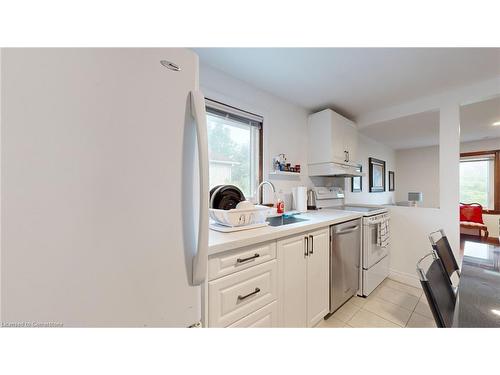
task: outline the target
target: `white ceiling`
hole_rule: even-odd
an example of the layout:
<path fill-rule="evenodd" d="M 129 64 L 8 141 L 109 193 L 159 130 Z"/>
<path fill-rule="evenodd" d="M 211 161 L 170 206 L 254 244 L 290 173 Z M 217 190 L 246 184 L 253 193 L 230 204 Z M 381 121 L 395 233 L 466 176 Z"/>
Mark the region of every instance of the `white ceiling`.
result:
<path fill-rule="evenodd" d="M 465 142 L 491 138 L 500 138 L 500 126 L 492 127 L 492 123 L 500 121 L 500 97 L 499 97 L 477 103 L 462 106 L 460 111 L 461 137 L 461 141 Z"/>
<path fill-rule="evenodd" d="M 370 138 L 374 139 L 395 149 L 405 149 L 409 148 L 430 146 L 439 144 L 439 111 L 421 113 L 375 124 L 369 126 L 360 130 L 360 132 Z M 486 139 L 498 138 L 500 148 L 500 126 L 494 127 L 493 123 L 500 120 L 500 97 L 462 106 L 460 110 L 460 124 L 461 142 L 475 141 Z"/>
<path fill-rule="evenodd" d="M 498 76 L 500 75 L 500 48 L 195 48 L 202 62 L 250 84 L 312 111 L 329 107 L 350 118 L 389 106 L 395 105 L 424 96 L 435 94 Z"/>
<path fill-rule="evenodd" d="M 439 111 L 432 111 L 403 117 L 371 125 L 359 130 L 362 134 L 381 143 L 385 144 L 394 149 L 403 149 L 430 146 L 439 144 Z"/>

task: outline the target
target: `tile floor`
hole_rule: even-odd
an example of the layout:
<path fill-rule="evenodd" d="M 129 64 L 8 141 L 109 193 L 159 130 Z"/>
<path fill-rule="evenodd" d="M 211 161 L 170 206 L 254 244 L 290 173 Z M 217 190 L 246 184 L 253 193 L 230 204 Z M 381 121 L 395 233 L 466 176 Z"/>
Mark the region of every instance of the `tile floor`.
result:
<path fill-rule="evenodd" d="M 369 297 L 365 298 L 354 296 L 347 302 L 328 319 L 320 322 L 316 327 L 323 328 L 340 328 L 344 327 L 365 328 L 373 328 L 377 327 L 390 328 L 427 328 L 436 327 L 434 320 L 426 299 L 422 289 L 404 284 L 388 279 L 386 279 L 383 283 L 372 292 Z"/>

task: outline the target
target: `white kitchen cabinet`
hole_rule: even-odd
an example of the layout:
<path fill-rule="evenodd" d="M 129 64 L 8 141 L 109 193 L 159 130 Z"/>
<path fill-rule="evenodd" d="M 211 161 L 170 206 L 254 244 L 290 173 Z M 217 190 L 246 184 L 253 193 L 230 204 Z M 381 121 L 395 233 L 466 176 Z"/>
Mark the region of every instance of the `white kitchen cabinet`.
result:
<path fill-rule="evenodd" d="M 314 327 L 329 311 L 329 230 L 325 229 L 309 233 L 309 246 L 310 250 L 307 259 L 307 327 Z"/>
<path fill-rule="evenodd" d="M 235 328 L 271 328 L 278 327 L 278 305 L 277 301 L 275 301 L 241 319 L 228 327 Z"/>
<path fill-rule="evenodd" d="M 266 305 L 276 300 L 278 288 L 277 285 L 277 260 L 272 260 L 223 277 L 213 281 L 208 282 L 209 314 L 208 318 L 210 327 L 226 327 L 260 309 Z"/>
<path fill-rule="evenodd" d="M 279 282 L 279 296 L 278 300 L 279 310 L 279 325 L 285 327 L 311 327 L 315 325 L 329 312 L 329 230 L 326 228 L 277 241 L 278 274 Z"/>
<path fill-rule="evenodd" d="M 307 265 L 306 234 L 277 241 L 278 270 L 279 298 L 279 324 L 283 327 L 305 327 L 307 323 Z"/>
<path fill-rule="evenodd" d="M 254 266 L 272 260 L 276 258 L 276 241 L 271 241 L 229 251 L 209 257 L 208 262 L 208 278 L 210 281 Z"/>
<path fill-rule="evenodd" d="M 358 130 L 355 123 L 330 109 L 325 110 L 312 114 L 308 117 L 308 164 L 327 163 L 331 162 L 352 165 L 357 165 Z"/>

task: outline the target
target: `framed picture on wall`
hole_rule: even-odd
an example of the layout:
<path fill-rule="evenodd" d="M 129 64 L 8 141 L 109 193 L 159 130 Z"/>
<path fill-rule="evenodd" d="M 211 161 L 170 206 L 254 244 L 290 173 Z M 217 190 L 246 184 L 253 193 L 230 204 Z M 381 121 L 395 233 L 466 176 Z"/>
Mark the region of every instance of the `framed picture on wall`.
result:
<path fill-rule="evenodd" d="M 352 177 L 351 180 L 351 192 L 361 192 L 362 190 L 362 177 L 360 176 L 358 177 Z M 359 166 L 355 171 L 362 172 L 362 166 Z"/>
<path fill-rule="evenodd" d="M 385 161 L 378 159 L 369 157 L 369 192 L 384 192 L 386 183 L 385 180 L 385 172 L 386 165 Z"/>
<path fill-rule="evenodd" d="M 394 191 L 395 189 L 395 173 L 394 171 L 390 171 L 388 172 L 389 182 L 389 191 Z"/>

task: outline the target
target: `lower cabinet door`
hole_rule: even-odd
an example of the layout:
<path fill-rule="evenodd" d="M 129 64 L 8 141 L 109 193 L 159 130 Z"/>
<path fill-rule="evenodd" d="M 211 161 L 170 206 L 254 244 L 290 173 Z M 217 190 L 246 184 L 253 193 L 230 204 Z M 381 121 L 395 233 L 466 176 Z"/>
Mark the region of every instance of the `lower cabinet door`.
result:
<path fill-rule="evenodd" d="M 314 327 L 329 311 L 329 229 L 323 229 L 321 230 L 309 233 L 309 253 L 307 261 L 307 327 Z"/>
<path fill-rule="evenodd" d="M 307 273 L 306 234 L 304 234 L 277 241 L 278 274 L 279 286 L 278 298 L 279 308 L 279 323 L 280 327 L 307 327 L 307 277 Z"/>
<path fill-rule="evenodd" d="M 228 327 L 237 328 L 269 328 L 278 327 L 278 303 L 275 301 L 266 306 L 243 318 Z"/>

